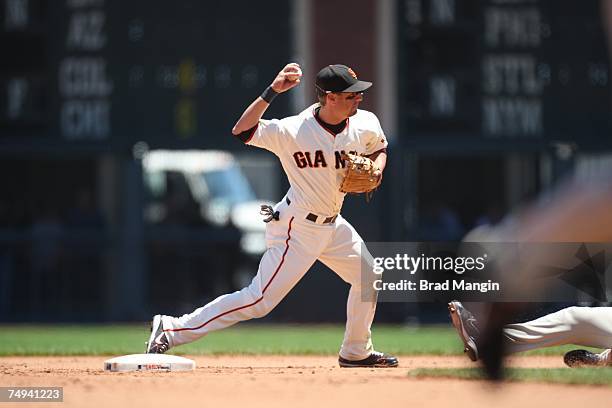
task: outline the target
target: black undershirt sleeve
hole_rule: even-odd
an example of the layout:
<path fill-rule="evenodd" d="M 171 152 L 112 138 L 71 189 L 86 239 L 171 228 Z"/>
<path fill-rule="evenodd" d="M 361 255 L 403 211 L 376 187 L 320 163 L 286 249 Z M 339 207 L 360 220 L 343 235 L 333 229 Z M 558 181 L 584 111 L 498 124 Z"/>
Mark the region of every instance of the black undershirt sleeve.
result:
<path fill-rule="evenodd" d="M 244 143 L 248 143 L 249 142 L 258 126 L 258 124 L 257 124 L 251 128 L 244 131 L 238 134 L 233 136 L 239 139 Z"/>
<path fill-rule="evenodd" d="M 369 156 L 367 157 L 372 156 L 378 153 L 383 153 L 387 154 L 387 149 L 385 148 L 381 148 L 383 149 L 380 149 L 368 155 Z"/>

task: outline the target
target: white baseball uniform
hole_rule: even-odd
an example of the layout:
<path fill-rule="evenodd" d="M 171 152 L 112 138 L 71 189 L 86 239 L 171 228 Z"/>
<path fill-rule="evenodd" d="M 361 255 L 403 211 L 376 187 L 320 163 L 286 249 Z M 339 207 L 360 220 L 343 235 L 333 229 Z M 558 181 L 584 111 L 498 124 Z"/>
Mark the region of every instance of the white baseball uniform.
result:
<path fill-rule="evenodd" d="M 612 363 L 612 355 L 610 349 L 612 345 L 612 307 L 575 307 L 566 308 L 531 321 L 506 325 L 503 331 L 508 353 L 522 352 L 539 348 L 570 344 L 607 349 L 600 356 Z"/>
<path fill-rule="evenodd" d="M 351 286 L 348 298 L 346 332 L 339 355 L 345 359 L 358 360 L 368 357 L 373 351 L 370 329 L 376 306 L 376 294 L 371 285 L 362 284 L 361 269 L 362 256 L 371 269 L 372 258 L 358 233 L 340 214 L 345 194 L 339 191 L 343 175 L 344 163 L 341 159 L 341 153 L 350 151 L 369 155 L 386 148 L 387 142 L 377 117 L 371 112 L 360 110 L 348 119 L 344 130 L 335 135 L 326 129 L 315 115 L 316 103 L 297 115 L 279 120 L 261 120 L 246 143 L 273 152 L 278 157 L 290 183 L 290 188 L 286 195 L 273 209 L 279 212 L 279 219 L 268 223 L 266 229 L 267 250 L 261 259 L 258 271 L 250 285 L 239 291 L 221 296 L 191 313 L 178 317 L 162 316 L 162 323 L 171 347 L 194 341 L 210 332 L 228 327 L 240 321 L 264 316 L 278 304 L 305 274 L 317 259 L 329 267 Z"/>

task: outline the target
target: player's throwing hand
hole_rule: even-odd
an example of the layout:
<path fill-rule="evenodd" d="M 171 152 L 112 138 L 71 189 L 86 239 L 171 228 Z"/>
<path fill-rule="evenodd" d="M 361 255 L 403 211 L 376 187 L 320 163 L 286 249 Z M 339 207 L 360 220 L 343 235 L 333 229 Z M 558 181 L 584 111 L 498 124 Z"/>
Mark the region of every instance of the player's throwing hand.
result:
<path fill-rule="evenodd" d="M 289 63 L 280 71 L 273 81 L 271 85 L 272 88 L 275 92 L 280 93 L 284 92 L 296 86 L 300 83 L 300 79 L 302 75 L 302 71 L 298 63 Z"/>

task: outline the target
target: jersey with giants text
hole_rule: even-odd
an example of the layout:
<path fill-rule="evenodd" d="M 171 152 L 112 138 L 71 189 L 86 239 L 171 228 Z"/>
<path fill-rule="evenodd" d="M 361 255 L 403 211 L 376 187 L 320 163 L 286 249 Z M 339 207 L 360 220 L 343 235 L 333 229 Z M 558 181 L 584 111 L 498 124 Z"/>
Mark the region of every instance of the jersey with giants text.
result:
<path fill-rule="evenodd" d="M 293 205 L 323 216 L 332 216 L 340 212 L 345 194 L 339 190 L 344 175 L 346 163 L 341 158 L 341 154 L 350 152 L 369 155 L 386 148 L 388 144 L 377 117 L 373 113 L 358 109 L 356 114 L 350 117 L 343 131 L 335 135 L 322 126 L 314 114 L 318 104 L 314 104 L 297 115 L 281 119 L 261 120 L 247 143 L 271 151 L 279 158 L 290 183 L 290 188 L 287 195 Z"/>

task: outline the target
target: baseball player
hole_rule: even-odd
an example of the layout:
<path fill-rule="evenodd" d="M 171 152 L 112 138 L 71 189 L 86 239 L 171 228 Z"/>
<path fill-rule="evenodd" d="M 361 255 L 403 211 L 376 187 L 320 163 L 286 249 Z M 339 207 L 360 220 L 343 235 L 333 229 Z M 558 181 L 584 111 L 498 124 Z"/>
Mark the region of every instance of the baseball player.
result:
<path fill-rule="evenodd" d="M 475 304 L 475 308 L 485 307 L 487 313 L 479 314 L 480 332 L 460 330 L 460 327 L 472 328 L 470 321 L 475 322 L 471 313 L 460 320 L 465 323 L 460 325 L 459 317 L 465 314 L 462 307 L 449 305 L 453 322 L 464 342 L 468 355 L 481 361 L 489 379 L 500 379 L 503 375 L 503 356 L 510 353 L 560 344 L 574 344 L 604 348 L 605 352 L 597 354 L 582 350 L 575 350 L 566 354 L 564 360 L 569 366 L 607 364 L 610 360 L 610 348 L 612 344 L 612 308 L 569 308 L 520 325 L 515 324 L 517 315 L 530 308 L 529 303 L 506 302 L 494 302 L 490 304 Z M 485 242 L 537 242 L 541 243 L 594 242 L 609 242 L 612 238 L 612 181 L 609 176 L 612 172 L 612 162 L 599 162 L 598 173 L 587 172 L 574 174 L 539 200 L 522 209 L 518 214 L 512 214 L 501 224 L 488 230 L 474 232 L 465 237 L 464 241 Z M 529 292 L 534 295 L 547 290 L 546 280 L 530 279 L 530 285 L 525 285 L 523 277 L 537 276 L 538 271 L 528 267 L 521 271 L 513 271 L 506 276 L 513 287 L 524 295 Z M 539 264 L 556 265 L 558 255 L 548 252 Z"/>
<path fill-rule="evenodd" d="M 267 250 L 261 259 L 258 271 L 249 286 L 239 291 L 221 296 L 189 314 L 178 317 L 154 315 L 147 353 L 163 353 L 172 347 L 194 341 L 213 331 L 223 329 L 241 321 L 265 316 L 279 303 L 306 273 L 316 260 L 320 260 L 351 285 L 347 305 L 347 321 L 344 339 L 339 352 L 339 366 L 344 367 L 397 367 L 398 358 L 373 350 L 370 329 L 376 309 L 376 293 L 371 286 L 361 281 L 361 263 L 363 258 L 372 271 L 372 256 L 364 249 L 362 237 L 340 213 L 345 195 L 339 188 L 343 180 L 345 163 L 343 153 L 354 153 L 370 157 L 378 168 L 375 177 L 379 185 L 385 168 L 387 140 L 374 113 L 358 109 L 364 93 L 372 84 L 358 79 L 354 71 L 345 65 L 328 65 L 316 75 L 316 88 L 319 101 L 297 115 L 278 120 L 263 120 L 263 115 L 274 98 L 298 85 L 302 74 L 300 66 L 291 62 L 281 70 L 268 88 L 244 112 L 232 130 L 233 135 L 249 145 L 269 150 L 278 157 L 290 183 L 290 188 L 282 200 L 273 207 L 265 209 Z"/>
<path fill-rule="evenodd" d="M 600 177 L 596 180 L 592 180 L 592 176 L 588 172 L 582 177 L 577 178 L 578 183 L 566 187 L 550 203 L 541 208 L 531 208 L 521 221 L 517 230 L 521 232 L 510 241 L 520 242 L 612 242 L 612 181 L 610 177 L 612 170 L 610 163 L 599 163 Z M 505 328 L 523 308 L 520 304 L 505 302 L 492 304 L 483 328 L 480 358 L 488 375 L 493 379 L 500 378 L 503 365 L 503 356 L 507 343 L 505 339 Z M 612 0 L 603 0 L 602 5 L 602 13 L 610 59 L 612 60 Z M 607 353 L 609 363 L 610 349 L 599 355 L 603 360 Z M 574 355 L 589 355 L 585 352 L 575 351 Z M 610 321 L 608 316 L 608 332 L 610 327 Z M 599 153 L 606 153 L 603 149 Z M 566 354 L 566 364 L 568 359 Z"/>
<path fill-rule="evenodd" d="M 569 307 L 525 323 L 508 324 L 504 326 L 503 331 L 504 352 L 509 354 L 547 347 L 569 344 L 574 344 L 588 347 L 605 348 L 603 352 L 595 353 L 585 350 L 573 350 L 565 354 L 564 361 L 569 367 L 590 366 L 612 366 L 612 353 L 610 349 L 612 345 L 612 307 Z M 480 332 L 476 318 L 458 301 L 451 301 L 448 306 L 452 322 L 464 344 L 464 351 L 472 361 L 477 361 L 479 357 L 478 349 Z"/>

